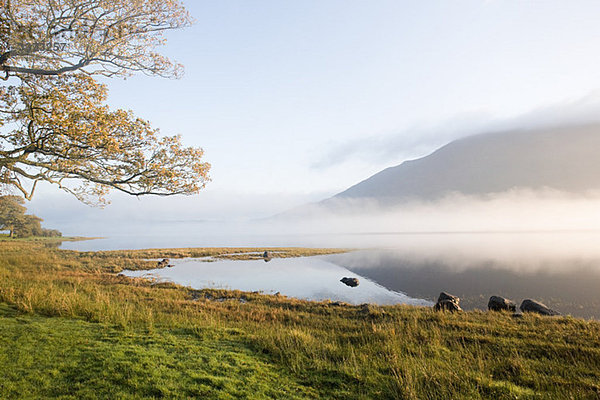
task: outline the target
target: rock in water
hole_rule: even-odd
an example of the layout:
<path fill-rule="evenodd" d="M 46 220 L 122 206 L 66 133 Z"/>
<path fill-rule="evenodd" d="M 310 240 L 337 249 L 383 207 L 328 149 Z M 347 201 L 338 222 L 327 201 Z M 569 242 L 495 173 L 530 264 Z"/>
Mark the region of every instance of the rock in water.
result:
<path fill-rule="evenodd" d="M 357 278 L 343 277 L 340 281 L 346 285 L 350 287 L 356 287 L 359 285 L 359 281 Z"/>
<path fill-rule="evenodd" d="M 449 294 L 445 292 L 441 292 L 438 298 L 438 300 L 434 307 L 434 311 L 452 311 L 450 312 L 462 311 L 461 307 L 459 306 L 460 298 L 456 296 Z"/>
<path fill-rule="evenodd" d="M 488 309 L 491 311 L 509 311 L 516 312 L 516 303 L 510 300 L 500 296 L 491 296 L 488 303 Z"/>
<path fill-rule="evenodd" d="M 528 299 L 524 299 L 520 307 L 521 311 L 526 312 L 532 312 L 547 316 L 552 316 L 561 315 L 560 313 L 549 308 L 545 305 L 541 303 L 534 300 Z"/>
<path fill-rule="evenodd" d="M 157 265 L 158 268 L 161 268 L 169 266 L 169 264 L 170 260 L 166 258 L 161 261 L 158 262 Z"/>

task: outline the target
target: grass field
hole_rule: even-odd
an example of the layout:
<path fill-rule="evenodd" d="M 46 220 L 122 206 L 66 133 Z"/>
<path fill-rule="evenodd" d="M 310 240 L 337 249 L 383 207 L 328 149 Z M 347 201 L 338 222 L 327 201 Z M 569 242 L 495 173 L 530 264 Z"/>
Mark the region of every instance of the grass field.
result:
<path fill-rule="evenodd" d="M 156 265 L 144 259 L 185 256 L 222 256 L 259 249 L 183 249 L 82 253 L 53 249 L 39 242 L 0 242 L 0 369 L 0 398 L 193 398 L 222 399 L 301 398 L 497 399 L 530 398 L 587 399 L 600 398 L 600 323 L 567 317 L 547 318 L 529 315 L 516 319 L 505 313 L 466 312 L 461 314 L 435 313 L 429 308 L 402 306 L 356 306 L 301 301 L 284 297 L 220 290 L 195 290 L 170 284 L 123 277 L 115 274 L 125 268 L 148 268 Z M 278 257 L 329 253 L 333 250 L 281 249 Z"/>

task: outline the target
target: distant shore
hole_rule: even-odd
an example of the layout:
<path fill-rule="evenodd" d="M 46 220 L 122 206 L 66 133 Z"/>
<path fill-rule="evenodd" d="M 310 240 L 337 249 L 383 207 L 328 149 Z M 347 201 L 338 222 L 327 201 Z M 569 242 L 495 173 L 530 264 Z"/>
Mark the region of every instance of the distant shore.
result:
<path fill-rule="evenodd" d="M 160 268 L 156 261 L 150 261 L 148 260 L 161 259 L 203 258 L 208 257 L 217 259 L 244 260 L 263 259 L 264 252 L 268 252 L 272 258 L 285 258 L 315 256 L 320 255 L 338 254 L 350 251 L 352 249 L 322 248 L 288 247 L 200 247 L 196 248 L 175 248 L 153 249 L 123 250 L 114 250 L 85 252 L 99 257 L 128 260 L 127 269 L 132 270 L 146 270 Z"/>
<path fill-rule="evenodd" d="M 39 237 L 37 236 L 21 238 L 11 238 L 6 234 L 2 234 L 0 237 L 0 241 L 26 242 L 46 242 L 50 243 L 63 242 L 71 242 L 91 240 L 104 239 L 104 237 L 88 237 L 76 236 L 54 237 Z"/>

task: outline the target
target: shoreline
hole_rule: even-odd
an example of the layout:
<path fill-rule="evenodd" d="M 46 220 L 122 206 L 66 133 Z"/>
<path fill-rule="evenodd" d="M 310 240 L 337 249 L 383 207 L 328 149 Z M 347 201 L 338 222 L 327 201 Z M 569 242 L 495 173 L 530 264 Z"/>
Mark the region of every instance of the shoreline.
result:
<path fill-rule="evenodd" d="M 76 236 L 54 237 L 38 237 L 36 236 L 32 237 L 18 238 L 20 237 L 11 238 L 5 234 L 0 237 L 0 242 L 33 242 L 31 243 L 40 242 L 52 243 L 69 242 L 73 242 L 102 239 L 105 239 L 105 237 L 90 237 Z"/>
<path fill-rule="evenodd" d="M 265 251 L 270 252 L 272 258 L 292 258 L 347 253 L 355 249 L 327 248 L 291 247 L 187 247 L 185 248 L 168 248 L 146 249 L 91 251 L 61 250 L 59 251 L 72 252 L 101 257 L 117 257 L 135 261 L 139 263 L 129 270 L 144 270 L 165 268 L 166 265 L 159 266 L 157 262 L 152 260 L 170 259 L 201 258 L 210 257 L 219 260 L 255 260 L 264 259 L 263 254 Z"/>

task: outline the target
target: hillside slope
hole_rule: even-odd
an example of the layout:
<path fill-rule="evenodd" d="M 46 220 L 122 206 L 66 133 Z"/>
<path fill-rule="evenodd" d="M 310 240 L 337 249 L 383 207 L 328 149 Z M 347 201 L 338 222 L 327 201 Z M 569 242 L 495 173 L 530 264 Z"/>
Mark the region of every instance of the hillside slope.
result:
<path fill-rule="evenodd" d="M 517 131 L 481 134 L 454 141 L 425 157 L 388 168 L 338 194 L 333 198 L 374 198 L 384 202 L 396 202 L 411 198 L 428 200 L 438 198 L 452 192 L 474 195 L 506 191 L 513 188 L 552 188 L 564 191 L 578 193 L 600 188 L 600 124 L 555 128 L 541 130 Z"/>

